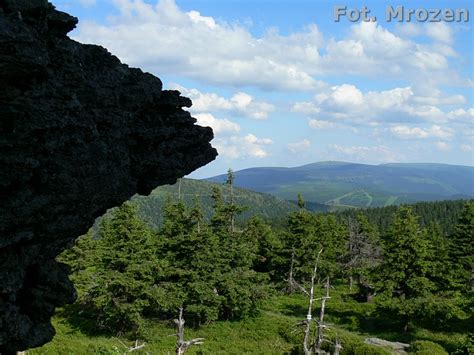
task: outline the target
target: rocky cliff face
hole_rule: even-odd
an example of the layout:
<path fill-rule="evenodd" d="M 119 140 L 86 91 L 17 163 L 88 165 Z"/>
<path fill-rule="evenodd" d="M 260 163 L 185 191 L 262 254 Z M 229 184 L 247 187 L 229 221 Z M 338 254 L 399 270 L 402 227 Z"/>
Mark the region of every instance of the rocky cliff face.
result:
<path fill-rule="evenodd" d="M 95 219 L 111 207 L 119 205 L 136 193 L 145 194 L 158 185 L 173 183 L 178 178 L 213 160 L 217 153 L 209 143 L 213 137 L 212 129 L 194 125 L 195 121 L 183 108 L 191 106 L 191 101 L 175 91 L 164 91 L 158 78 L 123 64 L 102 47 L 77 43 L 66 36 L 76 26 L 77 19 L 54 9 L 46 0 L 0 0 L 0 265 L 0 350 L 2 354 L 37 346 L 49 341 L 55 335 L 50 319 L 56 307 L 75 300 L 75 292 L 67 276 L 67 270 L 55 261 L 55 257 L 78 236 L 86 232 Z"/>

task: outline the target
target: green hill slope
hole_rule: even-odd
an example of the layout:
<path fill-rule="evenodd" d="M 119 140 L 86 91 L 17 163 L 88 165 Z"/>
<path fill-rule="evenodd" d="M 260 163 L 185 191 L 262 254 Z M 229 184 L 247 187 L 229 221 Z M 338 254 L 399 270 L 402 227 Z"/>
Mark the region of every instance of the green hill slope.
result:
<path fill-rule="evenodd" d="M 283 215 L 284 219 L 289 212 L 297 210 L 297 206 L 293 203 L 282 200 L 274 196 L 268 194 L 251 191 L 239 188 L 234 188 L 235 202 L 240 205 L 249 207 L 239 218 L 238 222 L 247 219 L 253 215 L 257 215 L 270 220 L 280 220 Z M 158 187 L 148 196 L 135 196 L 131 200 L 139 206 L 139 211 L 142 216 L 152 227 L 157 227 L 161 224 L 162 218 L 162 210 L 168 197 L 178 200 L 178 184 L 168 185 Z M 224 198 L 227 199 L 229 195 L 229 191 L 227 186 L 204 181 L 188 179 L 181 179 L 181 196 L 186 205 L 193 206 L 196 197 L 201 201 L 205 216 L 210 217 L 212 210 L 212 188 L 217 185 L 222 189 Z"/>
<path fill-rule="evenodd" d="M 412 202 L 470 198 L 474 196 L 474 167 L 439 164 L 395 164 L 371 165 L 337 162 L 321 162 L 293 168 L 268 167 L 247 169 L 235 172 L 235 184 L 240 187 L 256 191 L 268 193 L 287 200 L 294 200 L 298 192 L 303 194 L 306 201 L 337 207 L 380 207 Z M 221 183 L 226 179 L 223 174 L 206 180 Z"/>

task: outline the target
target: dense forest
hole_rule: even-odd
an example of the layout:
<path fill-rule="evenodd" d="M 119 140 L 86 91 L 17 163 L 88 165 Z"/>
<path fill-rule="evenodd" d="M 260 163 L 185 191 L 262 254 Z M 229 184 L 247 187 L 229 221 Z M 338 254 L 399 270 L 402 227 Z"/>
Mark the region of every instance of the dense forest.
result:
<path fill-rule="evenodd" d="M 431 223 L 436 223 L 442 230 L 445 235 L 451 235 L 454 231 L 455 226 L 461 214 L 463 209 L 468 200 L 443 200 L 445 201 L 427 202 L 420 202 L 409 205 L 415 215 L 419 217 L 418 221 L 422 227 L 426 227 Z M 353 219 L 359 214 L 363 214 L 368 220 L 372 224 L 376 225 L 380 232 L 385 234 L 393 221 L 395 214 L 399 207 L 397 206 L 382 207 L 362 209 L 349 209 L 337 212 L 338 218 L 343 221 L 351 218 Z"/>
<path fill-rule="evenodd" d="M 214 187 L 220 187 L 224 198 L 230 197 L 230 186 L 226 184 L 218 184 L 203 180 L 179 179 L 178 184 L 161 186 L 152 191 L 150 195 L 146 196 L 135 195 L 130 201 L 137 206 L 139 215 L 149 226 L 156 230 L 160 228 L 163 222 L 163 209 L 168 198 L 182 201 L 187 206 L 192 206 L 197 198 L 201 202 L 203 217 L 206 221 L 210 220 L 214 212 L 212 196 Z M 233 187 L 234 202 L 245 207 L 244 211 L 236 217 L 236 223 L 240 226 L 244 226 L 247 220 L 253 216 L 257 215 L 264 219 L 276 229 L 285 228 L 287 224 L 287 215 L 291 212 L 298 211 L 296 194 L 294 200 L 286 201 L 269 194 Z M 462 200 L 445 200 L 434 202 L 421 202 L 410 205 L 416 215 L 420 217 L 420 223 L 423 227 L 433 221 L 437 221 L 445 233 L 450 234 L 457 220 L 466 201 Z M 339 216 L 344 220 L 361 212 L 374 224 L 384 232 L 390 224 L 390 220 L 397 208 L 395 205 L 384 207 L 360 209 L 338 207 L 305 201 L 305 209 L 314 212 L 338 212 L 337 216 Z M 101 224 L 99 218 L 96 228 Z"/>
<path fill-rule="evenodd" d="M 214 185 L 211 198 L 212 216 L 205 218 L 201 201 L 196 197 L 191 205 L 170 196 L 165 203 L 160 228 L 152 228 L 141 218 L 136 204 L 127 202 L 101 220 L 96 230 L 80 238 L 73 247 L 61 256 L 61 260 L 70 266 L 78 294 L 77 302 L 60 312 L 61 321 L 82 334 L 124 339 L 145 339 L 151 353 L 166 353 L 162 347 L 166 342 L 152 324 L 166 324 L 181 313 L 191 334 L 207 336 L 200 347 L 192 347 L 199 353 L 294 353 L 389 354 L 388 348 L 366 344 L 363 339 L 373 335 L 395 341 L 409 342 L 410 353 L 423 354 L 473 354 L 474 264 L 474 201 L 424 203 L 408 206 L 346 211 L 341 213 L 315 213 L 307 210 L 302 195 L 298 196 L 297 210 L 286 215 L 285 227 L 275 226 L 256 214 L 237 224 L 238 217 L 247 209 L 236 202 L 233 175 L 230 170 L 225 189 Z M 233 336 L 241 324 L 254 335 L 246 335 L 260 345 L 228 348 L 224 339 L 216 340 L 227 327 L 232 328 Z M 258 337 L 262 332 L 268 340 L 267 350 L 257 348 L 263 344 Z M 114 353 L 107 344 L 98 353 Z M 59 352 L 57 345 L 54 341 L 45 347 Z M 182 336 L 175 347 L 184 344 Z"/>

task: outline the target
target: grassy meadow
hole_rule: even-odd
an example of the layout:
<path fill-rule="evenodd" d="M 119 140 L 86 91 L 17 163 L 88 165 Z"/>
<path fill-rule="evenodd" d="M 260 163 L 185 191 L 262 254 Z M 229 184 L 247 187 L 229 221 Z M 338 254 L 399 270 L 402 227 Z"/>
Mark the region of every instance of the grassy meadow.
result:
<path fill-rule="evenodd" d="M 204 337 L 204 344 L 192 347 L 187 353 L 194 354 L 302 354 L 302 339 L 303 329 L 296 324 L 307 316 L 307 297 L 302 294 L 287 295 L 278 294 L 268 300 L 258 316 L 237 321 L 218 321 L 198 327 L 189 326 L 185 328 L 185 339 Z M 338 285 L 331 292 L 331 298 L 326 305 L 326 318 L 331 327 L 327 332 L 328 338 L 333 339 L 338 336 L 342 343 L 342 354 L 392 354 L 391 350 L 364 344 L 364 340 L 369 337 L 374 337 L 412 344 L 416 341 L 427 341 L 439 344 L 445 351 L 430 351 L 430 355 L 453 353 L 468 341 L 465 329 L 474 329 L 474 319 L 468 318 L 449 325 L 450 331 L 439 332 L 433 327 L 411 324 L 407 332 L 402 332 L 395 319 L 387 319 L 382 315 L 376 313 L 375 305 L 370 303 L 360 303 L 354 299 L 355 291 L 350 291 L 347 285 Z M 67 309 L 62 309 L 55 318 L 54 323 L 57 333 L 53 341 L 42 347 L 28 351 L 27 354 L 75 355 L 98 354 L 123 354 L 133 345 L 135 340 L 124 335 L 97 333 L 89 321 L 79 318 L 67 317 Z M 172 319 L 168 321 L 147 320 L 145 340 L 140 339 L 138 343 L 146 342 L 146 347 L 134 354 L 173 354 L 176 340 Z M 316 316 L 320 313 L 317 306 L 312 313 Z M 328 351 L 333 346 L 327 342 Z M 424 354 L 424 351 L 412 353 Z"/>

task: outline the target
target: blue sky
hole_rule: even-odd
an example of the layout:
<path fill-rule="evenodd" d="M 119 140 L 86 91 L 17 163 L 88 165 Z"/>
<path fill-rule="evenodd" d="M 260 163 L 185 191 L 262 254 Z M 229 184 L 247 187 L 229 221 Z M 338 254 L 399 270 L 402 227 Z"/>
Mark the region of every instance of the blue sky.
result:
<path fill-rule="evenodd" d="M 426 1 L 395 2 L 369 1 L 364 3 L 377 18 L 376 22 L 351 22 L 343 17 L 339 23 L 333 20 L 334 1 L 299 1 L 147 0 L 58 0 L 53 3 L 60 9 L 80 18 L 79 27 L 69 35 L 78 41 L 103 45 L 124 62 L 160 77 L 166 88 L 179 90 L 194 101 L 191 112 L 201 125 L 213 127 L 215 134 L 214 145 L 220 154 L 217 160 L 191 175 L 198 178 L 224 173 L 230 166 L 235 170 L 256 166 L 295 166 L 318 161 L 337 160 L 375 164 L 391 162 L 429 162 L 474 165 L 473 122 L 473 24 L 474 6 L 468 1 L 429 1 L 429 8 L 469 9 L 470 22 L 386 22 L 384 13 L 388 5 L 417 9 L 427 5 Z M 354 0 L 336 3 L 354 9 L 362 5 Z"/>

